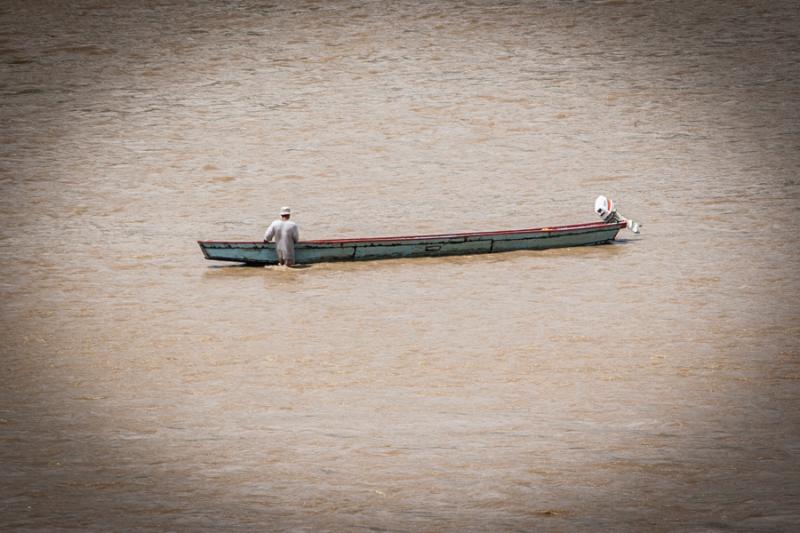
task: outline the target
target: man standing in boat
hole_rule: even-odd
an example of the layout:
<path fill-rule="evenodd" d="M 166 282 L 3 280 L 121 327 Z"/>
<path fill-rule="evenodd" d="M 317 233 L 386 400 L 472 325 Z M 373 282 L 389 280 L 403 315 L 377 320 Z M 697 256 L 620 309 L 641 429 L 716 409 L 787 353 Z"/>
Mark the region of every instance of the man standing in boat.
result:
<path fill-rule="evenodd" d="M 297 225 L 289 220 L 291 216 L 291 211 L 289 207 L 283 207 L 280 212 L 280 219 L 273 221 L 265 233 L 263 241 L 268 242 L 274 238 L 278 257 L 278 265 L 292 266 L 294 263 L 294 245 L 299 239 L 299 229 Z"/>

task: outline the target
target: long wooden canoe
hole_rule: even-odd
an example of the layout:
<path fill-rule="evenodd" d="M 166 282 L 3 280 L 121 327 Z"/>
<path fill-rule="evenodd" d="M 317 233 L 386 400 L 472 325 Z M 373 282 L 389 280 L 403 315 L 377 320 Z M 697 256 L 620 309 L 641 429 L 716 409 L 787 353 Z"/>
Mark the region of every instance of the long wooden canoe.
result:
<path fill-rule="evenodd" d="M 627 220 L 609 223 L 601 222 L 515 230 L 407 236 L 339 239 L 300 241 L 295 246 L 295 264 L 305 264 L 321 262 L 477 254 L 524 250 L 535 250 L 603 244 L 613 241 L 620 230 L 626 227 Z M 206 259 L 260 265 L 277 264 L 277 256 L 274 243 L 219 241 L 197 241 Z"/>

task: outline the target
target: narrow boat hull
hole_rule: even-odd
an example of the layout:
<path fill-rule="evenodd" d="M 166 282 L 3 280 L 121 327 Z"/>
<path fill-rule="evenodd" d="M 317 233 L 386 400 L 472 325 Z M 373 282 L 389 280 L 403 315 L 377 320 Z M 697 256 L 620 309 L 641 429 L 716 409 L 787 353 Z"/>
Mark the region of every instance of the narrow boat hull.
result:
<path fill-rule="evenodd" d="M 581 246 L 603 244 L 614 240 L 619 230 L 626 227 L 626 222 L 613 223 L 594 223 L 565 226 L 505 231 L 431 235 L 302 241 L 295 245 L 295 263 L 302 264 L 325 262 L 369 260 L 475 254 Z M 218 241 L 197 241 L 206 259 L 261 265 L 277 264 L 277 255 L 274 243 Z"/>

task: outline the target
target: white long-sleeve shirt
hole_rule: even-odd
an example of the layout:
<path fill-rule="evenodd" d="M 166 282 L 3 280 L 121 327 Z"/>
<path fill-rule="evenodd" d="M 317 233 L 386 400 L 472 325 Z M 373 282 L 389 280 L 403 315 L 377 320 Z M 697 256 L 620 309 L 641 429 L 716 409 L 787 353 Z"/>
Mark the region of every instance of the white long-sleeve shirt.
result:
<path fill-rule="evenodd" d="M 278 219 L 272 222 L 266 231 L 264 237 L 266 243 L 274 238 L 279 259 L 294 261 L 294 244 L 299 241 L 299 229 L 296 223 L 291 221 Z"/>

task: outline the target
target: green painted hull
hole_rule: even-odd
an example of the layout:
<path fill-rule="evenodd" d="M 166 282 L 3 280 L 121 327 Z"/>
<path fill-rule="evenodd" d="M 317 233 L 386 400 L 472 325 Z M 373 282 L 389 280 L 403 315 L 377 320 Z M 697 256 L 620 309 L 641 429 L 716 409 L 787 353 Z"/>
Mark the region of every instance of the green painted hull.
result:
<path fill-rule="evenodd" d="M 295 263 L 300 264 L 327 262 L 478 254 L 525 250 L 535 250 L 603 244 L 614 240 L 619 230 L 626 227 L 626 222 L 610 223 L 594 223 L 565 226 L 505 231 L 412 236 L 302 241 L 295 245 Z M 277 265 L 277 256 L 274 243 L 217 241 L 198 241 L 206 259 L 260 265 Z"/>

